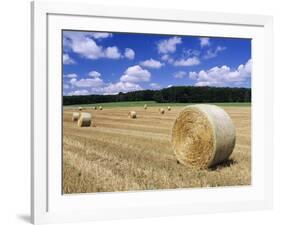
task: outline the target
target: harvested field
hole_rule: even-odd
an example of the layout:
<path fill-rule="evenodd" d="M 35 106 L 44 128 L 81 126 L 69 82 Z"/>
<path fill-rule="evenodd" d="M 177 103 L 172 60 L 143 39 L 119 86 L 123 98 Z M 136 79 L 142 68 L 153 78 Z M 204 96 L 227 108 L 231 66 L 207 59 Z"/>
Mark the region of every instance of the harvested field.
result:
<path fill-rule="evenodd" d="M 172 106 L 172 110 L 159 115 L 158 106 L 150 106 L 145 110 L 142 105 L 137 107 L 121 107 L 109 108 L 105 107 L 101 110 L 95 110 L 91 107 L 83 107 L 83 111 L 92 113 L 92 123 L 90 127 L 78 127 L 76 122 L 72 122 L 72 114 L 78 108 L 64 107 L 63 136 L 63 187 L 64 193 L 83 193 L 163 189 L 201 187 L 233 186 L 238 185 L 250 185 L 251 179 L 251 106 L 238 106 L 222 107 L 230 114 L 236 128 L 237 139 L 235 148 L 229 160 L 217 166 L 207 170 L 196 170 L 188 169 L 183 165 L 177 163 L 170 141 L 170 133 L 175 117 L 184 106 Z M 128 118 L 128 111 L 136 111 L 138 116 L 133 120 Z"/>

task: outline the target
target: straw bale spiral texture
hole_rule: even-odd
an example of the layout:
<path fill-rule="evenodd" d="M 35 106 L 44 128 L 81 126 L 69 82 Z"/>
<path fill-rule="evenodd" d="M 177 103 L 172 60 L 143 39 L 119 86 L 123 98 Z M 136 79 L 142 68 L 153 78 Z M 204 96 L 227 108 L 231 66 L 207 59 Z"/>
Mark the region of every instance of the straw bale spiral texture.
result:
<path fill-rule="evenodd" d="M 86 127 L 91 126 L 91 121 L 92 117 L 90 113 L 88 113 L 84 112 L 80 114 L 78 121 L 78 126 L 81 127 Z"/>
<path fill-rule="evenodd" d="M 72 115 L 72 121 L 77 121 L 79 117 L 79 113 L 78 112 L 74 112 Z"/>
<path fill-rule="evenodd" d="M 202 168 L 200 169 L 211 167 L 227 159 L 232 153 L 235 145 L 236 135 L 235 128 L 231 119 L 227 113 L 221 108 L 215 105 L 200 104 L 196 105 L 191 105 L 184 108 L 178 115 L 174 123 L 172 130 L 172 144 L 177 160 L 188 167 L 195 168 Z"/>
<path fill-rule="evenodd" d="M 130 119 L 131 118 L 135 118 L 133 119 L 137 118 L 137 113 L 134 111 L 130 111 L 128 115 Z"/>

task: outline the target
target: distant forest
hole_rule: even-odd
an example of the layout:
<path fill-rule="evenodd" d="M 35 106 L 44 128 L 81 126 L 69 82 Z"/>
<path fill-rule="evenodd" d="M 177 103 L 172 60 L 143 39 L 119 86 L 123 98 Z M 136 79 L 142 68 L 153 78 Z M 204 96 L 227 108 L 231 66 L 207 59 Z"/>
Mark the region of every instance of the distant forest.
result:
<path fill-rule="evenodd" d="M 125 93 L 120 92 L 119 94 L 113 95 L 98 95 L 76 96 L 63 96 L 63 105 L 86 104 L 90 104 L 108 102 L 137 101 L 155 101 L 159 103 L 208 103 L 231 102 L 251 102 L 251 89 L 247 88 L 232 88 L 206 87 L 182 86 L 177 86 L 175 87 L 166 88 L 159 90 L 146 90 L 136 91 Z"/>

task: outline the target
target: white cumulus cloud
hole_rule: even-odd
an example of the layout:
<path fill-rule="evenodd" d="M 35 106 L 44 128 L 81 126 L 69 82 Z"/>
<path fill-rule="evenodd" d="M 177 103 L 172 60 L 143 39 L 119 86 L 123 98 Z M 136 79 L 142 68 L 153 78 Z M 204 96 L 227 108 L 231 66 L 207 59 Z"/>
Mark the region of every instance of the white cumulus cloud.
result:
<path fill-rule="evenodd" d="M 72 51 L 86 58 L 91 59 L 97 59 L 105 56 L 104 55 L 103 49 L 102 47 L 97 45 L 95 41 L 91 39 L 86 37 L 78 40 L 77 39 L 73 39 L 72 44 Z"/>
<path fill-rule="evenodd" d="M 74 73 L 69 74 L 63 75 L 64 77 L 69 78 L 77 78 L 78 75 Z"/>
<path fill-rule="evenodd" d="M 135 55 L 135 53 L 133 49 L 127 48 L 126 47 L 124 54 L 125 57 L 131 60 L 134 59 Z"/>
<path fill-rule="evenodd" d="M 82 87 L 86 88 L 95 87 L 100 87 L 104 85 L 104 84 L 103 80 L 98 77 L 94 78 L 88 78 L 84 79 L 84 78 L 78 80 L 75 78 L 71 79 L 70 82 L 73 85 L 77 87 Z"/>
<path fill-rule="evenodd" d="M 96 71 L 92 71 L 87 74 L 91 77 L 97 78 L 101 76 L 102 75 L 98 72 Z"/>
<path fill-rule="evenodd" d="M 107 47 L 104 52 L 104 54 L 106 58 L 115 59 L 119 59 L 121 57 L 121 53 L 120 53 L 118 48 L 115 46 L 111 47 Z"/>
<path fill-rule="evenodd" d="M 64 89 L 68 89 L 72 90 L 68 92 L 67 95 L 80 95 L 101 94 L 105 95 L 110 94 L 117 94 L 120 92 L 124 92 L 124 93 L 133 91 L 142 90 L 144 89 L 137 82 L 149 82 L 151 74 L 147 70 L 143 69 L 138 65 L 127 68 L 120 78 L 120 80 L 115 83 L 111 82 L 107 83 L 101 78 L 101 74 L 94 70 L 89 72 L 88 75 L 91 78 L 84 78 L 78 79 L 76 74 L 75 76 L 70 74 L 69 78 L 71 78 L 68 83 L 64 83 Z M 158 88 L 155 85 L 154 88 Z"/>
<path fill-rule="evenodd" d="M 115 59 L 126 58 L 131 60 L 135 58 L 135 53 L 133 49 L 129 48 L 125 48 L 123 55 L 120 50 L 117 46 L 113 46 L 105 47 L 107 46 L 102 46 L 99 40 L 106 38 L 114 36 L 110 33 L 102 32 L 85 32 L 65 31 L 63 40 L 64 50 L 68 52 L 72 51 L 73 52 L 80 55 L 82 57 L 89 59 L 95 60 L 101 58 Z M 72 62 L 67 53 L 64 57 L 64 61 L 69 64 L 75 63 L 74 61 Z"/>
<path fill-rule="evenodd" d="M 71 40 L 74 39 L 79 39 L 87 37 L 94 39 L 103 39 L 108 38 L 113 36 L 113 34 L 112 33 L 104 32 L 90 32 L 74 31 L 64 31 L 63 33 L 65 38 L 67 38 Z"/>
<path fill-rule="evenodd" d="M 97 44 L 95 40 L 96 39 L 108 37 L 111 36 L 107 33 L 83 32 L 80 32 L 68 31 L 69 32 L 64 32 L 64 46 L 66 46 L 66 49 L 70 49 L 75 53 L 79 54 L 82 57 L 95 60 L 96 59 L 102 58 L 119 59 L 121 55 L 119 51 L 118 47 L 114 46 L 104 48 L 103 46 Z"/>
<path fill-rule="evenodd" d="M 165 61 L 171 64 L 175 61 L 174 60 L 170 55 L 166 54 L 164 54 L 164 56 L 163 54 L 161 58 L 164 62 Z"/>
<path fill-rule="evenodd" d="M 105 86 L 105 87 L 98 89 L 91 89 L 95 92 L 99 92 L 103 94 L 118 94 L 119 92 L 123 92 L 123 93 L 140 90 L 143 90 L 143 88 L 138 84 L 133 83 L 129 82 L 124 82 L 120 81 L 116 83 L 110 83 Z"/>
<path fill-rule="evenodd" d="M 218 46 L 214 49 L 208 49 L 206 53 L 203 57 L 204 59 L 208 59 L 215 58 L 218 54 L 226 49 L 227 48 L 222 46 Z"/>
<path fill-rule="evenodd" d="M 174 37 L 158 42 L 157 46 L 158 48 L 158 52 L 161 53 L 165 54 L 170 53 L 172 53 L 176 51 L 176 47 L 177 45 L 182 43 L 182 41 L 180 37 Z"/>
<path fill-rule="evenodd" d="M 196 81 L 195 84 L 197 86 L 219 86 L 217 87 L 226 86 L 240 86 L 251 76 L 252 60 L 250 59 L 244 64 L 242 64 L 237 67 L 237 69 L 231 70 L 229 66 L 224 65 L 220 67 L 214 67 L 206 71 L 204 70 L 199 71 L 201 72 L 190 72 L 189 75 L 190 78 Z"/>
<path fill-rule="evenodd" d="M 63 64 L 67 64 L 65 65 L 71 64 L 75 64 L 75 61 L 67 54 L 63 54 Z"/>
<path fill-rule="evenodd" d="M 139 65 L 135 65 L 128 68 L 127 69 L 124 73 L 120 78 L 120 81 L 125 82 L 137 83 L 142 82 L 146 82 L 150 81 L 151 74 L 150 73 L 150 72 L 144 69 L 140 66 Z"/>
<path fill-rule="evenodd" d="M 203 37 L 205 38 L 199 38 L 201 48 L 205 47 L 206 46 L 210 46 L 210 38 L 209 38 Z"/>
<path fill-rule="evenodd" d="M 77 90 L 69 92 L 68 95 L 72 96 L 73 95 L 79 96 L 80 95 L 89 95 L 89 91 L 85 89 L 81 89 L 83 90 Z"/>
<path fill-rule="evenodd" d="M 113 33 L 101 32 L 91 32 L 91 36 L 95 38 L 96 39 L 102 39 L 114 36 L 111 34 Z"/>
<path fill-rule="evenodd" d="M 151 59 L 140 62 L 140 65 L 145 67 L 158 69 L 162 67 L 163 65 L 164 67 L 164 63 L 162 63 L 159 61 L 155 60 L 151 58 Z"/>
<path fill-rule="evenodd" d="M 198 57 L 189 57 L 191 58 L 184 59 L 180 59 L 175 61 L 174 64 L 176 66 L 194 66 L 200 64 L 200 61 Z"/>

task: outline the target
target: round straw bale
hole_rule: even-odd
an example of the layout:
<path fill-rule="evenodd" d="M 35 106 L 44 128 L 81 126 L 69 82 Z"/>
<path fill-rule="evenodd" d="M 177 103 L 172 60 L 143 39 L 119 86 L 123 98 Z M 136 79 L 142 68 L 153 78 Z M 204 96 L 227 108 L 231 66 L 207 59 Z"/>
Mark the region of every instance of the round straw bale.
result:
<path fill-rule="evenodd" d="M 165 112 L 166 111 L 162 108 L 159 109 L 160 114 L 164 114 Z"/>
<path fill-rule="evenodd" d="M 174 123 L 172 130 L 172 144 L 174 152 L 178 161 L 186 166 L 196 168 L 208 168 L 226 160 L 232 153 L 235 145 L 236 135 L 235 128 L 231 119 L 227 113 L 221 108 L 214 105 L 199 104 L 197 105 L 191 105 L 184 108 L 178 115 Z"/>
<path fill-rule="evenodd" d="M 129 118 L 135 118 L 133 119 L 137 118 L 137 113 L 134 111 L 130 111 L 128 114 Z"/>
<path fill-rule="evenodd" d="M 81 127 L 87 127 L 91 125 L 91 114 L 89 113 L 84 112 L 80 114 L 78 121 L 78 126 Z"/>
<path fill-rule="evenodd" d="M 78 112 L 74 112 L 72 115 L 72 121 L 77 121 L 79 117 L 79 113 Z"/>
<path fill-rule="evenodd" d="M 168 111 L 172 110 L 171 109 L 170 105 L 169 107 L 168 105 Z"/>
<path fill-rule="evenodd" d="M 78 107 L 78 110 L 81 111 L 83 110 L 83 107 Z"/>
<path fill-rule="evenodd" d="M 145 104 L 144 107 L 145 111 L 147 108 L 147 104 Z"/>
<path fill-rule="evenodd" d="M 94 106 L 93 109 L 96 110 L 97 110 L 97 106 Z"/>
<path fill-rule="evenodd" d="M 103 107 L 101 106 L 99 106 L 99 110 L 103 110 Z"/>

